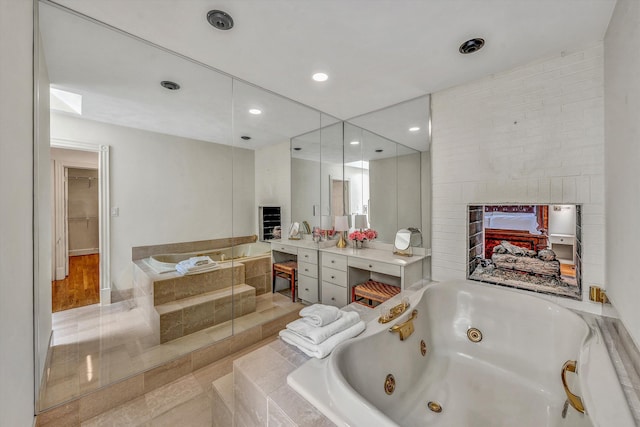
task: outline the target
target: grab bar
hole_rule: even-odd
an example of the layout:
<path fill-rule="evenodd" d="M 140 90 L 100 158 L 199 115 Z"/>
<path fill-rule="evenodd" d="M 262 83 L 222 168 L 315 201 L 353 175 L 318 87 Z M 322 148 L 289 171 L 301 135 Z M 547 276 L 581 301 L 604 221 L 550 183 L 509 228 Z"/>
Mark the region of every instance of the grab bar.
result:
<path fill-rule="evenodd" d="M 404 322 L 393 326 L 388 331 L 393 333 L 398 332 L 401 341 L 402 341 L 409 337 L 414 331 L 413 320 L 417 317 L 418 311 L 414 309 L 411 314 L 409 318 Z"/>
<path fill-rule="evenodd" d="M 569 404 L 580 413 L 584 413 L 585 409 L 580 397 L 572 393 L 569 389 L 566 378 L 566 371 L 572 372 L 577 374 L 576 367 L 577 362 L 575 361 L 569 360 L 564 363 L 561 373 L 561 377 L 563 385 Z"/>

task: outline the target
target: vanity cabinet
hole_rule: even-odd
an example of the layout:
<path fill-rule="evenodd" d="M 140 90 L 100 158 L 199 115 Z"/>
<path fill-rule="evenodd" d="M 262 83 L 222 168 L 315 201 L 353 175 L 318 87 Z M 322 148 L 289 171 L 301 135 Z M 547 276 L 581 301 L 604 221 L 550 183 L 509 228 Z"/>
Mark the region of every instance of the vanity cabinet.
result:
<path fill-rule="evenodd" d="M 321 255 L 322 259 L 321 277 L 322 279 L 322 304 L 331 305 L 338 307 L 342 307 L 348 304 L 348 283 L 347 260 L 347 256 L 323 252 Z"/>
<path fill-rule="evenodd" d="M 318 251 L 304 248 L 298 248 L 297 252 L 298 264 L 298 297 L 306 302 L 315 303 L 319 301 L 318 278 L 318 266 L 317 262 L 318 256 Z"/>
<path fill-rule="evenodd" d="M 299 246 L 303 242 L 288 241 L 288 243 L 282 243 L 282 241 L 271 241 L 272 261 L 277 262 L 289 259 L 296 259 L 298 264 L 297 277 L 297 295 L 299 299 L 309 303 L 315 303 L 319 302 L 318 269 L 318 250 Z"/>
<path fill-rule="evenodd" d="M 389 251 L 377 249 L 361 249 L 355 250 L 351 248 L 340 249 L 334 248 L 320 249 L 321 261 L 320 265 L 321 291 L 321 299 L 323 304 L 332 305 L 342 307 L 350 303 L 352 287 L 371 279 L 399 287 L 403 289 L 422 279 L 422 263 L 425 256 L 420 254 L 409 258 L 395 255 Z"/>

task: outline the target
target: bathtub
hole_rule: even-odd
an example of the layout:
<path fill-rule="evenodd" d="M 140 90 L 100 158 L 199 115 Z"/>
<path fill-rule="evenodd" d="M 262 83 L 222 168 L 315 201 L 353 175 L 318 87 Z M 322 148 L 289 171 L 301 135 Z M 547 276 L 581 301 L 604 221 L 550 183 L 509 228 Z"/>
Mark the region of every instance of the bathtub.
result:
<path fill-rule="evenodd" d="M 226 262 L 234 260 L 250 258 L 268 255 L 271 251 L 271 247 L 270 243 L 260 242 L 250 243 L 237 245 L 230 247 L 187 253 L 163 254 L 153 255 L 144 261 L 157 273 L 164 273 L 174 271 L 177 263 L 195 256 L 209 256 L 213 261 L 220 262 Z"/>
<path fill-rule="evenodd" d="M 369 323 L 367 333 L 339 345 L 326 361 L 310 360 L 308 372 L 290 374 L 288 383 L 314 404 L 339 426 L 385 426 L 517 427 L 631 427 L 635 424 L 594 318 L 582 316 L 545 300 L 505 289 L 466 281 L 431 284 L 411 297 L 409 310 L 395 321 L 380 326 L 376 320 Z M 561 376 L 566 361 L 577 361 L 576 372 L 565 371 L 568 390 L 581 398 L 586 410 L 585 415 L 572 407 L 564 408 L 567 397 Z M 389 332 L 390 326 L 405 322 L 413 310 L 417 311 L 413 333 L 401 341 L 398 333 Z M 388 373 L 394 376 L 395 388 L 391 395 L 385 391 Z M 327 391 L 319 392 L 308 389 L 309 385 L 316 390 L 324 385 Z M 324 384 L 319 386 L 317 375 L 322 372 Z M 468 331 L 475 327 L 482 335 L 477 343 L 478 334 Z M 421 340 L 427 352 L 422 354 Z"/>

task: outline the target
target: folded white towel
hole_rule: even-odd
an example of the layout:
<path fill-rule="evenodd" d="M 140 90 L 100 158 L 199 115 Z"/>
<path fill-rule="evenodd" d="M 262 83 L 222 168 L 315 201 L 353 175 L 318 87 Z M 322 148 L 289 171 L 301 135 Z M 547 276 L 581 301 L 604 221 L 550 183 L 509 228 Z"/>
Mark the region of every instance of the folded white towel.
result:
<path fill-rule="evenodd" d="M 315 304 L 303 308 L 299 314 L 304 320 L 313 326 L 319 327 L 324 326 L 336 320 L 340 317 L 341 313 L 337 307 L 320 304 Z"/>
<path fill-rule="evenodd" d="M 183 261 L 179 262 L 176 266 L 176 271 L 182 275 L 191 274 L 195 274 L 204 272 L 212 270 L 218 268 L 218 264 L 211 259 L 210 257 L 206 256 L 202 256 L 198 257 L 193 257 Z"/>
<path fill-rule="evenodd" d="M 286 329 L 280 331 L 279 335 L 282 340 L 290 344 L 295 346 L 309 356 L 321 359 L 329 355 L 338 344 L 346 340 L 354 337 L 360 334 L 366 327 L 364 321 L 359 321 L 359 322 L 345 330 L 336 334 L 319 344 L 314 344 L 308 340 Z"/>
<path fill-rule="evenodd" d="M 298 319 L 286 325 L 286 328 L 291 331 L 310 341 L 314 344 L 319 344 L 334 335 L 356 324 L 360 319 L 358 313 L 352 311 L 348 312 L 344 312 L 340 311 L 338 319 L 325 326 L 317 327 L 310 325 L 305 318 Z"/>

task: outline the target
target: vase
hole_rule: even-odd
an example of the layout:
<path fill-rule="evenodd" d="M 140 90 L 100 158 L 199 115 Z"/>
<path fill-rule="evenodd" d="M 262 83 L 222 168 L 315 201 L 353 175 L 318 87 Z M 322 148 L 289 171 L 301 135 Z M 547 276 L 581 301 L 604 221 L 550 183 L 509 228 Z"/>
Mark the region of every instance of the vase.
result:
<path fill-rule="evenodd" d="M 354 240 L 356 249 L 360 249 L 363 248 L 363 241 L 358 240 Z"/>

